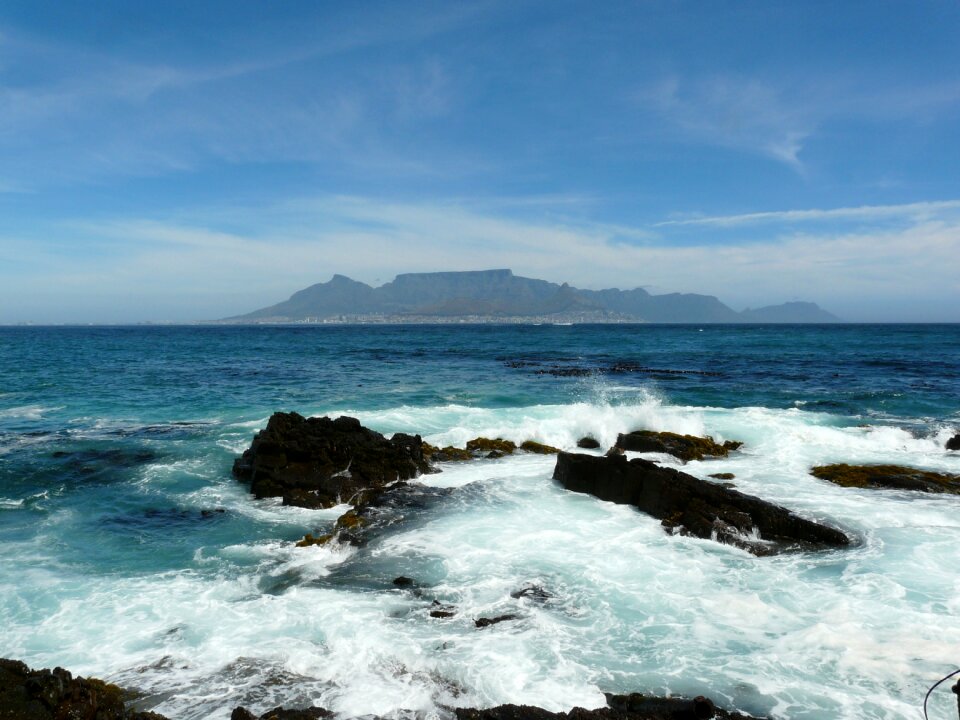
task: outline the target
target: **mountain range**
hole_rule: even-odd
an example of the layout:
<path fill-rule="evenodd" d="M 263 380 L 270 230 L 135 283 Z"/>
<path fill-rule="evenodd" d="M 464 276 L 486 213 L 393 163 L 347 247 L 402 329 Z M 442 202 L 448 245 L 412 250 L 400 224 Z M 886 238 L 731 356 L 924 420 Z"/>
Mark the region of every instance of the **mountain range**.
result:
<path fill-rule="evenodd" d="M 827 323 L 840 322 L 839 318 L 810 302 L 794 302 L 736 312 L 713 296 L 683 293 L 653 295 L 641 288 L 629 290 L 610 289 L 595 291 L 514 275 L 509 268 L 483 271 L 412 273 L 398 275 L 394 280 L 376 288 L 336 273 L 330 281 L 313 285 L 295 293 L 287 300 L 245 315 L 228 318 L 224 322 L 245 323 L 298 322 L 498 322 L 640 322 L 663 323 Z"/>

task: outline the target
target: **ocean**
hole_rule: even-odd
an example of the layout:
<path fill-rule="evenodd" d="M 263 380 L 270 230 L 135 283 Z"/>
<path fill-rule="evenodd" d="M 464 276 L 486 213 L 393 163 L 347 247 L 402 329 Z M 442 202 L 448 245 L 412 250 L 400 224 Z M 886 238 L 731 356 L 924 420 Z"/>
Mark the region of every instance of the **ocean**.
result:
<path fill-rule="evenodd" d="M 347 717 L 450 718 L 452 707 L 523 703 L 554 710 L 603 706 L 604 692 L 707 695 L 723 707 L 783 719 L 918 717 L 926 688 L 960 664 L 960 496 L 837 487 L 809 475 L 811 466 L 829 463 L 889 463 L 960 474 L 960 454 L 943 448 L 960 427 L 960 325 L 710 326 L 402 326 L 0 328 L 0 656 L 106 679 L 138 692 L 142 706 L 176 719 L 227 718 L 238 704 L 254 710 L 321 705 Z M 846 530 L 856 542 L 848 549 L 757 557 L 719 542 L 666 534 L 658 521 L 633 509 L 567 491 L 551 480 L 555 457 L 528 454 L 447 464 L 421 482 L 453 489 L 440 502 L 407 518 L 364 546 L 293 546 L 307 532 L 326 532 L 346 507 L 312 511 L 254 498 L 231 475 L 232 462 L 278 409 L 309 415 L 352 415 L 380 433 L 417 433 L 433 445 L 459 445 L 476 436 L 538 441 L 570 450 L 587 434 L 608 448 L 620 433 L 643 427 L 745 442 L 727 458 L 688 462 L 682 470 L 698 477 L 729 471 L 737 489 Z M 931 697 L 930 718 L 956 718 L 956 699 L 945 685 Z M 517 619 L 478 630 L 473 619 L 505 614 Z M 434 600 L 455 609 L 452 619 L 430 618 Z M 400 574 L 416 580 L 416 591 L 391 583 Z M 669 455 L 650 458 L 681 468 Z"/>

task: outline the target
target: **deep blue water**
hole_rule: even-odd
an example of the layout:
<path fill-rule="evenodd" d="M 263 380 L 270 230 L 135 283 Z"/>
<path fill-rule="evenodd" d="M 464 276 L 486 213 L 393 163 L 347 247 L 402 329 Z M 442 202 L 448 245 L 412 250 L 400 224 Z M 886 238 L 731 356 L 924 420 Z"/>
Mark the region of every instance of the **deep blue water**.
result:
<path fill-rule="evenodd" d="M 954 653 L 958 612 L 956 500 L 840 490 L 809 479 L 808 466 L 821 461 L 896 462 L 960 473 L 960 459 L 942 450 L 945 439 L 960 429 L 960 325 L 712 326 L 507 326 L 134 327 L 0 328 L 0 624 L 0 652 L 39 666 L 61 665 L 135 685 L 173 718 L 228 717 L 230 703 L 317 702 L 349 714 L 414 712 L 443 717 L 448 705 L 527 701 L 559 709 L 595 701 L 601 691 L 707 691 L 743 709 L 786 717 L 848 716 L 896 718 L 915 706 L 914 696 Z M 337 513 L 303 511 L 252 500 L 230 476 L 231 462 L 274 410 L 356 415 L 380 432 L 419 432 L 433 442 L 458 444 L 479 434 L 546 441 L 569 449 L 583 433 L 611 443 L 616 434 L 642 426 L 745 440 L 745 452 L 725 463 L 746 490 L 847 527 L 865 542 L 844 558 L 755 561 L 695 540 L 670 538 L 635 514 L 561 492 L 550 483 L 551 460 L 528 457 L 448 469 L 430 480 L 459 488 L 457 503 L 360 555 L 293 553 L 290 541 L 331 524 Z M 449 637 L 411 620 L 419 611 L 379 577 L 404 571 L 430 578 L 439 596 L 480 613 L 500 605 L 489 583 L 502 574 L 504 588 L 535 578 L 554 583 L 564 605 L 524 609 L 531 625 L 480 636 L 460 628 Z M 646 569 L 592 563 L 608 541 L 644 554 Z M 311 593 L 340 611 L 304 623 L 300 604 Z M 688 583 L 693 576 L 711 592 L 679 594 L 664 578 Z M 276 681 L 267 695 L 254 689 L 278 674 L 300 680 Z M 573 527 L 583 528 L 576 550 L 561 539 Z M 370 627 L 351 654 L 339 643 Z M 702 645 L 705 665 L 680 656 Z M 513 672 L 496 670 L 496 657 L 513 659 Z M 661 589 L 655 597 L 629 588 L 640 583 Z M 450 681 L 460 685 L 464 700 L 448 697 Z M 720 467 L 686 467 L 701 476 Z M 482 551 L 499 546 L 498 563 Z M 492 528 L 516 522 L 506 536 Z M 435 642 L 458 650 L 434 653 Z"/>

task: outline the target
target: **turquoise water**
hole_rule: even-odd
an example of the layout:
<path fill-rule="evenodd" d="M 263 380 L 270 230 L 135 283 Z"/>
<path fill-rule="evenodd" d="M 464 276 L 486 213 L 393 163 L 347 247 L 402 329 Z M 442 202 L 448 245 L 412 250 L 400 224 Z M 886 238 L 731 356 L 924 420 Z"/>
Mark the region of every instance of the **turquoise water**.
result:
<path fill-rule="evenodd" d="M 174 719 L 228 717 L 233 706 L 324 705 L 346 716 L 447 717 L 450 707 L 520 701 L 554 709 L 602 705 L 604 691 L 706 693 L 728 706 L 784 718 L 914 718 L 927 686 L 960 664 L 960 578 L 957 574 L 960 498 L 840 489 L 810 477 L 809 467 L 826 462 L 892 462 L 960 474 L 960 454 L 944 452 L 944 442 L 960 428 L 960 326 L 366 326 L 362 327 L 2 328 L 0 339 L 0 655 L 102 676 L 141 691 L 145 703 Z M 232 462 L 274 410 L 353 415 L 380 432 L 418 432 L 434 444 L 461 444 L 478 435 L 534 439 L 569 449 L 587 433 L 610 445 L 618 433 L 643 427 L 743 440 L 745 449 L 728 459 L 686 464 L 692 475 L 735 472 L 737 488 L 848 529 L 859 544 L 843 552 L 759 559 L 707 541 L 665 535 L 657 522 L 626 508 L 565 492 L 551 482 L 552 458 L 522 456 L 450 466 L 423 481 L 452 489 L 443 500 L 364 548 L 293 548 L 291 540 L 330 527 L 340 510 L 309 511 L 253 499 L 229 476 Z M 478 631 L 472 618 L 516 612 L 519 620 Z M 433 598 L 458 608 L 452 621 L 429 618 Z M 423 594 L 397 590 L 389 581 L 401 573 L 418 579 Z M 549 590 L 546 603 L 510 595 L 531 583 Z M 932 717 L 950 717 L 952 695 L 935 696 Z"/>

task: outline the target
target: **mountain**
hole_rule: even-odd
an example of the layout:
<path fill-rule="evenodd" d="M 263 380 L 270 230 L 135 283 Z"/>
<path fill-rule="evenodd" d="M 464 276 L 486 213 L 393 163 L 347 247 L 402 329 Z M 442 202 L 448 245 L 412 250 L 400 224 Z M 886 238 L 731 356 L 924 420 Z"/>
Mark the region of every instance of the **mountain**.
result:
<path fill-rule="evenodd" d="M 679 293 L 652 295 L 641 288 L 631 289 L 581 290 L 568 285 L 517 276 L 508 269 L 479 271 L 400 274 L 392 281 L 376 288 L 338 274 L 326 283 L 319 283 L 294 293 L 288 300 L 248 314 L 226 319 L 225 322 L 248 323 L 279 322 L 448 321 L 460 319 L 475 321 L 493 320 L 567 322 L 739 323 L 828 323 L 840 320 L 813 303 L 794 302 L 737 313 L 714 296 Z"/>

